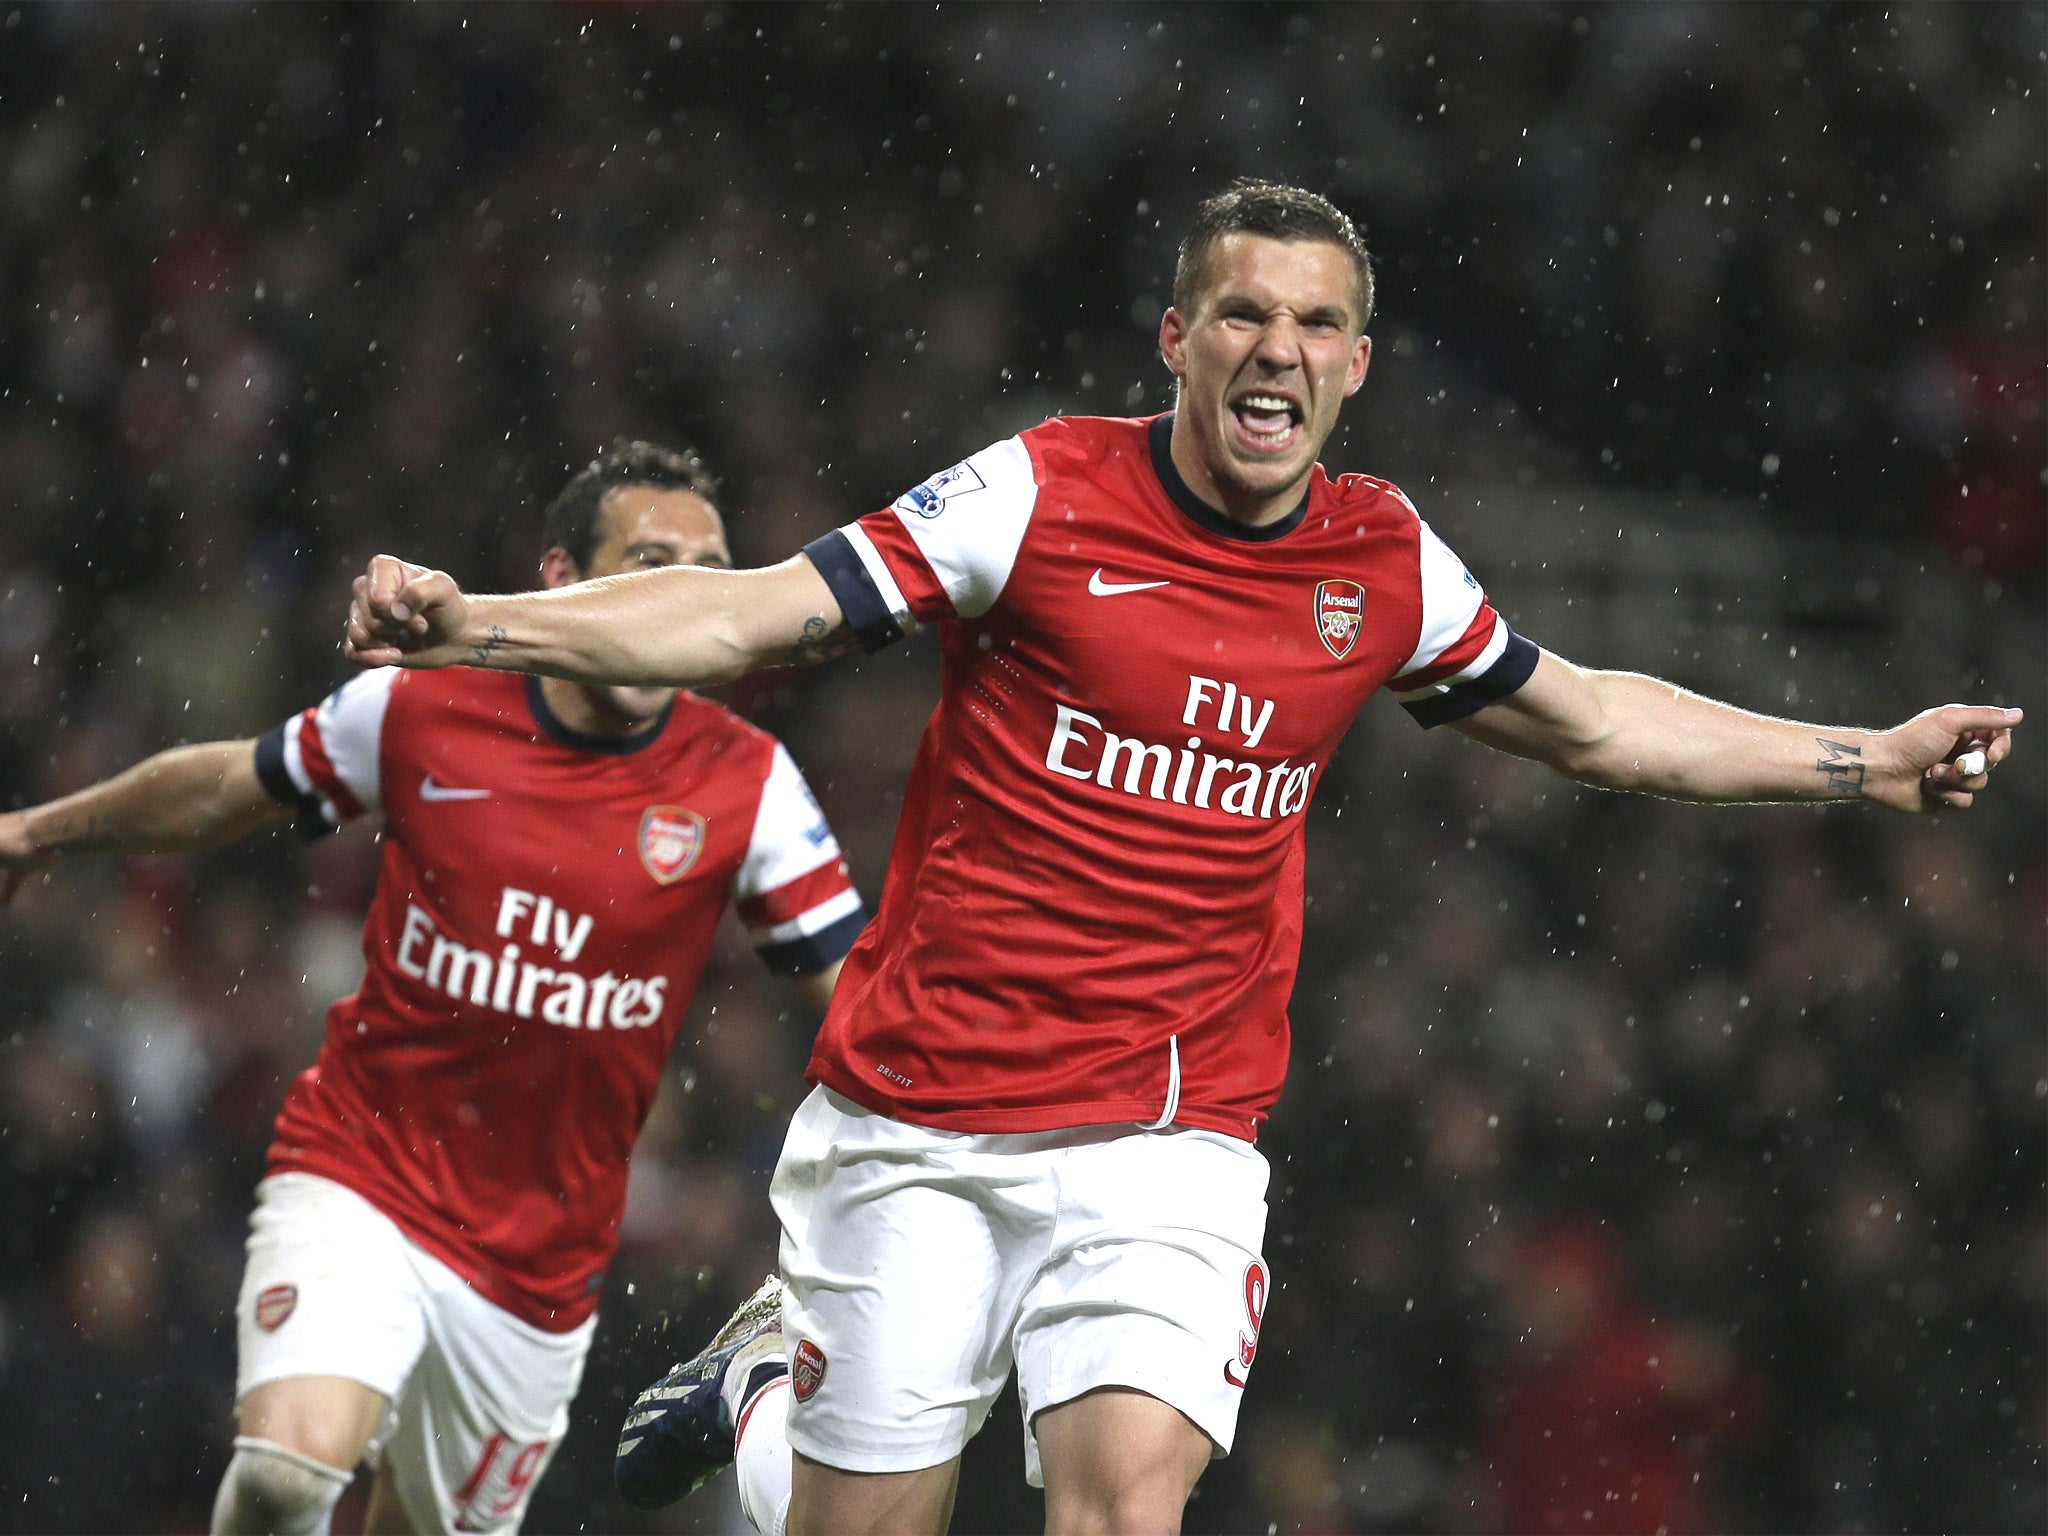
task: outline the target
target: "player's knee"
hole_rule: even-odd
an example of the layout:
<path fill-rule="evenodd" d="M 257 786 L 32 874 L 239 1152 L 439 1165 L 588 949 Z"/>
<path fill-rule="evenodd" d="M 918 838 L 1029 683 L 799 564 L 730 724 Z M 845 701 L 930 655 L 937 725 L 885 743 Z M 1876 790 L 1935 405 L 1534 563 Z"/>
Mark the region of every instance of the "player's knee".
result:
<path fill-rule="evenodd" d="M 331 1511 L 353 1474 L 276 1443 L 242 1435 L 235 1440 L 236 1449 L 216 1497 L 211 1528 L 214 1536 L 310 1536 L 323 1530 Z"/>
<path fill-rule="evenodd" d="M 1149 1479 L 1112 1488 L 1079 1491 L 1058 1501 L 1048 1500 L 1046 1527 L 1049 1536 L 1179 1536 L 1187 1497 L 1176 1483 L 1165 1479 Z"/>
<path fill-rule="evenodd" d="M 1049 1536 L 1173 1536 L 1179 1532 L 1190 1487 L 1178 1468 L 1167 1461 L 1141 1457 L 1119 1463 L 1106 1458 L 1090 1457 L 1082 1467 L 1062 1467 L 1063 1475 L 1047 1477 L 1046 1528 Z"/>

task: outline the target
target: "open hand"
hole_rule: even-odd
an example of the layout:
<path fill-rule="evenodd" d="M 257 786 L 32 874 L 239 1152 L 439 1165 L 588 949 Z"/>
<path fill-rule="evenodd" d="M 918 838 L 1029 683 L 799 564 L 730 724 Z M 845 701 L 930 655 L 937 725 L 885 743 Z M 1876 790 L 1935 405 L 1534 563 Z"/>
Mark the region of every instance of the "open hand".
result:
<path fill-rule="evenodd" d="M 424 668 L 445 666 L 469 659 L 461 642 L 468 613 L 468 602 L 450 575 L 386 555 L 373 556 L 365 574 L 355 578 L 343 649 L 348 659 L 362 666 L 394 665 Z"/>
<path fill-rule="evenodd" d="M 1947 705 L 1925 711 L 1875 739 L 1869 781 L 1864 787 L 1865 795 L 1893 808 L 1912 812 L 1946 808 L 1967 809 L 1987 784 L 1989 768 L 2001 762 L 2012 749 L 2012 729 L 2022 721 L 2022 710 L 1985 706 Z M 1976 749 L 1985 753 L 1986 772 L 1964 774 L 1955 760 Z"/>

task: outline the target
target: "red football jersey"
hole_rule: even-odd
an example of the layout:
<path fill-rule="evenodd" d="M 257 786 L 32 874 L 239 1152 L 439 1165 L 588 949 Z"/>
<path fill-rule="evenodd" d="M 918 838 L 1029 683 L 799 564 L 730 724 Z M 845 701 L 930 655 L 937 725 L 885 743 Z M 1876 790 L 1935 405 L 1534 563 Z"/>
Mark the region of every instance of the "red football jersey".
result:
<path fill-rule="evenodd" d="M 788 753 L 771 737 L 710 702 L 683 692 L 657 727 L 632 739 L 596 737 L 569 730 L 549 709 L 537 680 L 460 668 L 368 671 L 261 740 L 257 766 L 267 788 L 316 828 L 380 807 L 385 817 L 380 874 L 363 935 L 367 970 L 360 990 L 332 1006 L 318 1064 L 294 1081 L 279 1117 L 268 1168 L 313 1173 L 355 1189 L 498 1305 L 544 1330 L 565 1331 L 590 1316 L 622 1215 L 628 1159 L 727 902 L 735 904 L 770 967 L 793 974 L 823 969 L 847 952 L 863 916 L 835 840 Z"/>
<path fill-rule="evenodd" d="M 1522 686 L 1537 649 L 1510 632 L 1467 572 L 1388 482 L 1315 470 L 1302 504 L 1276 524 L 1249 530 L 1208 507 L 1183 483 L 1168 454 L 1171 420 L 1055 419 L 978 454 L 807 549 L 869 650 L 936 622 L 943 646 L 942 695 L 913 767 L 877 920 L 854 947 L 812 1057 L 811 1078 L 869 1107 L 918 1124 L 997 1133 L 1127 1121 L 1202 1127 L 1252 1139 L 1282 1087 L 1301 930 L 1304 816 L 1342 735 L 1371 692 L 1387 684 L 1425 725 L 1456 718 Z"/>

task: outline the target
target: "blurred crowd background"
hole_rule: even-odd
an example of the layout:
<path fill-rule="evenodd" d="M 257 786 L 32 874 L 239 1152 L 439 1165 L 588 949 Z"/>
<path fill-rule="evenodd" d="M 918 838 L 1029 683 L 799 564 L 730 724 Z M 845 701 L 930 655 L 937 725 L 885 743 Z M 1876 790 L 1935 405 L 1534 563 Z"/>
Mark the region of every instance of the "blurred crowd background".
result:
<path fill-rule="evenodd" d="M 1375 367 L 1326 458 L 1401 482 L 1523 632 L 1582 662 L 1640 667 L 1765 710 L 1876 725 L 1956 696 L 2032 707 L 2018 753 L 1974 813 L 1912 820 L 1852 807 L 1696 809 L 1590 793 L 1372 707 L 1313 807 L 1311 901 L 1292 1080 L 1272 1128 L 1274 1296 L 1238 1442 L 1190 1508 L 1191 1531 L 2018 1531 L 2048 1527 L 2045 927 L 2043 74 L 2048 15 L 2039 5 L 683 6 L 24 5 L 0 7 L 0 807 L 57 796 L 173 742 L 255 734 L 333 687 L 348 578 L 384 548 L 501 589 L 533 580 L 541 508 L 571 471 L 620 434 L 696 446 L 718 470 L 740 560 L 769 562 L 996 438 L 1054 412 L 1149 413 L 1171 405 L 1154 338 L 1179 232 L 1198 198 L 1249 171 L 1329 193 L 1361 222 L 1381 266 Z M 202 856 L 80 860 L 0 915 L 0 1529 L 201 1531 L 231 1433 L 233 1305 L 248 1201 L 285 1082 L 312 1060 L 326 1003 L 352 985 L 374 830 L 304 846 L 282 832 Z M 610 1495 L 609 1447 L 630 1394 L 698 1342 L 774 1260 L 765 1189 L 812 1025 L 728 936 L 637 1156 L 623 1245 L 572 1433 L 528 1519 L 536 1532 L 733 1529 L 722 1493 L 642 1517 Z M 922 642 L 876 658 L 751 680 L 726 699 L 791 742 L 873 896 L 937 667 Z M 959 1529 L 1036 1529 L 1010 1410 L 970 1450 Z"/>

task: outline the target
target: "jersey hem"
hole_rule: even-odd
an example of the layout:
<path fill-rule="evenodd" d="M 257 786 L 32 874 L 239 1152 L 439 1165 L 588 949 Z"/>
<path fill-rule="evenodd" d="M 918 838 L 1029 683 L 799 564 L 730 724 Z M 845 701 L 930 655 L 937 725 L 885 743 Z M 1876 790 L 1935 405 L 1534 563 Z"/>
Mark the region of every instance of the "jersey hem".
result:
<path fill-rule="evenodd" d="M 445 1235 L 393 1208 L 380 1194 L 342 1168 L 273 1150 L 266 1162 L 265 1174 L 302 1173 L 333 1182 L 355 1193 L 399 1227 L 406 1237 L 445 1264 L 486 1300 L 530 1326 L 550 1334 L 563 1334 L 577 1329 L 597 1311 L 597 1297 L 593 1294 L 570 1305 L 555 1305 L 516 1287 L 500 1273 L 480 1265 L 475 1254 L 447 1241 Z"/>
<path fill-rule="evenodd" d="M 1107 1100 L 1001 1109 L 970 1109 L 931 1111 L 904 1105 L 858 1081 L 835 1066 L 814 1062 L 805 1080 L 814 1086 L 823 1086 L 870 1111 L 902 1122 L 932 1129 L 980 1134 L 1026 1133 L 1128 1123 L 1136 1130 L 1198 1129 L 1216 1132 L 1255 1146 L 1258 1126 L 1267 1116 L 1183 1103 L 1176 1107 L 1172 1121 L 1166 1126 L 1156 1125 L 1162 1105 L 1159 1100 Z"/>

